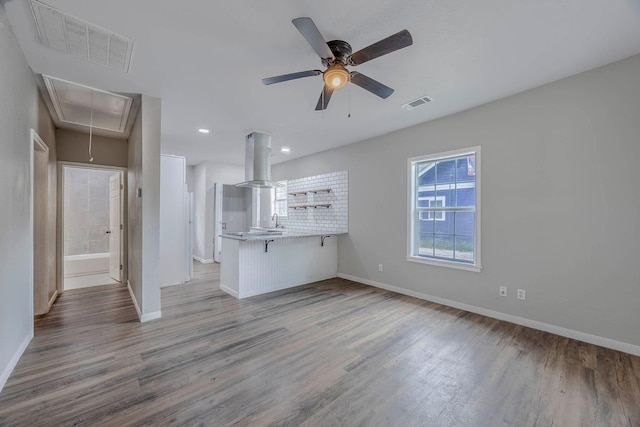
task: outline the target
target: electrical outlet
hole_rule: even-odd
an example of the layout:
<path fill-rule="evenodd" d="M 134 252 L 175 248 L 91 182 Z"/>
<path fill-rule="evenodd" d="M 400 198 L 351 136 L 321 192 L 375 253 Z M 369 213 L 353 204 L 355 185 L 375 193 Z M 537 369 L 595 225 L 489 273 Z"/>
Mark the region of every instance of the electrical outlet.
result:
<path fill-rule="evenodd" d="M 506 297 L 507 295 L 507 287 L 505 286 L 500 286 L 499 291 L 499 295 L 503 297 Z"/>
<path fill-rule="evenodd" d="M 383 264 L 379 264 L 378 267 L 379 272 L 383 272 Z"/>
<path fill-rule="evenodd" d="M 525 300 L 526 298 L 526 291 L 522 289 L 518 289 L 517 292 L 517 298 L 520 300 Z"/>

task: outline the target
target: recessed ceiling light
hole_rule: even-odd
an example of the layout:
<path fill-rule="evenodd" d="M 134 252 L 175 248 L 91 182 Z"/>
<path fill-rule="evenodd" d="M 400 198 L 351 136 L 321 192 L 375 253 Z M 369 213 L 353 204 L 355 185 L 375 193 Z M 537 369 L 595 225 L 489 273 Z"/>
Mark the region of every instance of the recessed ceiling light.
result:
<path fill-rule="evenodd" d="M 201 128 L 197 130 L 199 131 L 198 132 L 202 133 L 203 134 L 207 134 L 211 131 L 209 129 Z"/>
<path fill-rule="evenodd" d="M 280 153 L 286 154 L 290 154 L 291 152 L 291 151 L 290 147 L 286 146 L 282 146 L 284 147 L 281 147 L 280 151 L 282 152 Z"/>

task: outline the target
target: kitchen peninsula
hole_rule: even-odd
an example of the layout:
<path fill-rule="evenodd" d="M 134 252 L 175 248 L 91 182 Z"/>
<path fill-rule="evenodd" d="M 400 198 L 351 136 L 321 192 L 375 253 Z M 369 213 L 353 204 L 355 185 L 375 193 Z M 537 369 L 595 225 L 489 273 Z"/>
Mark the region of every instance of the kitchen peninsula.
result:
<path fill-rule="evenodd" d="M 221 235 L 223 239 L 220 289 L 237 298 L 244 298 L 330 278 L 337 277 L 337 234 L 312 234 L 292 232 L 282 232 L 280 233 L 264 231 Z"/>
<path fill-rule="evenodd" d="M 348 171 L 341 171 L 296 179 L 287 181 L 287 215 L 271 226 L 276 228 L 253 228 L 252 231 L 222 234 L 222 252 L 220 289 L 238 298 L 244 298 L 330 278 L 337 277 L 338 236 L 348 233 Z"/>

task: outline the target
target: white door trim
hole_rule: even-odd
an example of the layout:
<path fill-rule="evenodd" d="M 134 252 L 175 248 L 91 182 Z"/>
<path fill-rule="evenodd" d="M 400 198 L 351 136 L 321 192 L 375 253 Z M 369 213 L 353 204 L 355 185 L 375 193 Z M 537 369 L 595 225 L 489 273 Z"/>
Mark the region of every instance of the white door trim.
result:
<path fill-rule="evenodd" d="M 34 261 L 35 263 L 34 254 L 35 250 L 34 241 L 34 229 L 35 225 L 34 220 L 34 208 L 35 186 L 35 155 L 36 151 L 46 153 L 50 152 L 49 151 L 48 147 L 39 135 L 35 129 L 30 129 L 30 137 L 29 141 L 30 147 L 30 186 L 29 209 L 29 224 L 30 236 L 29 240 L 30 248 L 29 255 L 31 268 L 29 273 L 30 305 L 31 330 L 33 335 L 34 298 Z"/>
<path fill-rule="evenodd" d="M 123 187 L 122 182 L 123 176 L 122 172 L 117 172 L 109 177 L 109 227 L 108 231 L 109 237 L 109 274 L 111 278 L 119 282 L 122 281 L 123 266 L 122 251 L 122 241 L 124 228 L 122 218 L 123 195 L 122 192 Z M 113 197 L 117 197 L 117 204 L 113 202 Z M 117 215 L 117 221 L 113 221 Z M 117 188 L 114 189 L 114 184 Z"/>
<path fill-rule="evenodd" d="M 64 292 L 64 199 L 64 167 L 66 166 L 102 170 L 108 170 L 121 173 L 121 180 L 122 186 L 120 198 L 121 214 L 120 218 L 123 225 L 120 244 L 121 248 L 120 253 L 121 263 L 126 266 L 124 259 L 124 250 L 128 240 L 126 237 L 127 227 L 127 213 L 125 208 L 126 202 L 124 198 L 127 194 L 127 168 L 111 166 L 98 165 L 90 163 L 85 163 L 62 161 L 58 161 L 57 192 L 57 249 L 57 268 L 58 278 L 57 283 L 59 296 Z M 127 278 L 126 276 L 127 270 L 126 267 L 121 275 L 122 283 L 126 283 Z"/>

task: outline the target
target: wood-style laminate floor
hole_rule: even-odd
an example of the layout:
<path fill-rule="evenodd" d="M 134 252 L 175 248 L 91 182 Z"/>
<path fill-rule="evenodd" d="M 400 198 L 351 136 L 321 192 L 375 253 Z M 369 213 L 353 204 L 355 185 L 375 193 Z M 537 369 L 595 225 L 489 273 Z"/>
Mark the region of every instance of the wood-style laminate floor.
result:
<path fill-rule="evenodd" d="M 126 287 L 111 285 L 64 292 L 47 316 L 36 321 L 35 336 L 0 395 L 0 426 L 162 426 L 167 425 L 246 426 L 504 426 L 640 426 L 640 358 L 614 351 L 340 279 L 331 280 L 239 301 L 218 290 L 219 272 L 214 266 L 199 265 L 192 283 L 162 290 L 162 320 L 139 324 Z"/>

